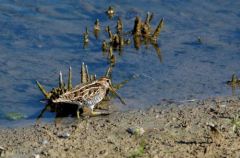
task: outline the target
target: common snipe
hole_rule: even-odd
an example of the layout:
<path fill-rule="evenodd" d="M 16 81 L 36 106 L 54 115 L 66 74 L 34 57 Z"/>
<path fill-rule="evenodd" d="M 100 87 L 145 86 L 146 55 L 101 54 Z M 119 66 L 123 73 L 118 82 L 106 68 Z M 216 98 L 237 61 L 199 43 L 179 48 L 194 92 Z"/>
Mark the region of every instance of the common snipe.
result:
<path fill-rule="evenodd" d="M 106 77 L 103 77 L 99 79 L 88 83 L 78 85 L 74 88 L 72 90 L 68 91 L 60 96 L 60 97 L 52 101 L 55 103 L 63 103 L 74 104 L 78 105 L 77 116 L 79 119 L 79 109 L 85 107 L 86 107 L 90 108 L 92 116 L 93 115 L 99 115 L 104 114 L 100 111 L 94 111 L 95 106 L 104 99 L 106 95 L 107 95 L 109 90 L 115 95 L 119 98 L 122 103 L 125 104 L 125 103 L 117 93 L 112 86 L 111 81 L 110 79 Z"/>
<path fill-rule="evenodd" d="M 42 85 L 37 81 L 37 85 L 44 95 L 46 99 L 53 103 L 60 104 L 58 103 L 69 104 L 74 104 L 78 105 L 77 114 L 78 119 L 79 117 L 79 111 L 80 109 L 84 109 L 87 107 L 90 111 L 90 115 L 94 116 L 104 114 L 106 114 L 106 110 L 105 112 L 98 111 L 94 111 L 95 107 L 99 103 L 107 96 L 109 91 L 119 98 L 122 103 L 125 104 L 125 103 L 121 98 L 116 91 L 116 90 L 112 85 L 111 80 L 109 77 L 111 73 L 112 68 L 110 66 L 108 69 L 104 77 L 102 77 L 98 79 L 96 79 L 96 75 L 90 75 L 88 71 L 87 67 L 83 62 L 81 70 L 81 83 L 72 88 L 72 77 L 71 66 L 69 70 L 68 85 L 66 88 L 62 78 L 62 74 L 60 71 L 59 80 L 59 87 L 53 89 L 52 91 L 48 92 L 44 89 Z"/>

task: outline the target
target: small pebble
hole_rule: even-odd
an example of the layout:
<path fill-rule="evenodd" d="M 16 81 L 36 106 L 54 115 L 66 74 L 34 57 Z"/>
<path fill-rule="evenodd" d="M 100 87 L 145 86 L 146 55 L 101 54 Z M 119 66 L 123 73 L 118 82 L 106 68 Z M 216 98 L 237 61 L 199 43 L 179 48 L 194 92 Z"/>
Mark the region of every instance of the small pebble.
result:
<path fill-rule="evenodd" d="M 140 128 L 129 128 L 128 127 L 127 132 L 133 135 L 139 135 L 139 136 L 143 135 L 145 131 L 144 130 L 141 126 Z"/>
<path fill-rule="evenodd" d="M 63 134 L 64 139 L 65 138 L 67 138 L 71 135 L 67 132 Z"/>
<path fill-rule="evenodd" d="M 34 158 L 40 158 L 40 155 L 38 154 L 34 154 Z"/>
<path fill-rule="evenodd" d="M 0 151 L 3 150 L 5 150 L 5 147 L 4 149 L 1 145 L 0 147 Z"/>
<path fill-rule="evenodd" d="M 211 127 L 215 127 L 215 124 L 211 122 L 207 122 L 206 125 Z"/>
<path fill-rule="evenodd" d="M 4 149 L 1 145 L 0 148 L 0 157 L 4 156 L 4 155 L 5 147 Z"/>
<path fill-rule="evenodd" d="M 45 145 L 49 143 L 46 139 L 44 140 L 43 140 L 42 144 Z"/>
<path fill-rule="evenodd" d="M 61 134 L 59 134 L 58 137 L 62 138 L 66 138 L 70 137 L 70 134 L 67 132 Z"/>
<path fill-rule="evenodd" d="M 220 107 L 224 108 L 228 105 L 225 104 L 221 104 Z"/>
<path fill-rule="evenodd" d="M 106 150 L 102 150 L 98 153 L 102 155 L 106 153 Z"/>

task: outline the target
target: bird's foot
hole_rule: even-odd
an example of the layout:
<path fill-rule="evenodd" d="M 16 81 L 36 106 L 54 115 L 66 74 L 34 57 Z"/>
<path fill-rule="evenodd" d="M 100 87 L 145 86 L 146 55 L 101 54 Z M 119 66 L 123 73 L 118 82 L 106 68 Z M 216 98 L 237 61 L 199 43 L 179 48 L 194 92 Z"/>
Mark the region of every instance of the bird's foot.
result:
<path fill-rule="evenodd" d="M 104 115 L 109 115 L 110 113 L 110 112 L 106 110 L 102 110 L 100 111 L 91 111 L 91 116 L 95 116 Z"/>

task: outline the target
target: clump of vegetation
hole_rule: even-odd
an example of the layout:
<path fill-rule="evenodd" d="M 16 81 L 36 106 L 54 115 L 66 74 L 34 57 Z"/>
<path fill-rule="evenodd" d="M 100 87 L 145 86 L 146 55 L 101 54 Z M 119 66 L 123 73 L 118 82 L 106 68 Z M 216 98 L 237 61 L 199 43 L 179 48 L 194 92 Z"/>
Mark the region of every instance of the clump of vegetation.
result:
<path fill-rule="evenodd" d="M 114 8 L 111 6 L 109 6 L 108 10 L 106 12 L 107 16 L 108 14 L 109 19 L 112 19 L 113 15 L 114 17 L 115 12 Z"/>
<path fill-rule="evenodd" d="M 25 118 L 27 117 L 21 113 L 15 112 L 8 112 L 10 113 L 6 113 L 5 117 L 9 120 L 15 120 L 13 121 L 18 120 Z"/>
<path fill-rule="evenodd" d="M 107 34 L 108 34 L 108 38 L 103 40 L 102 43 L 102 50 L 104 54 L 105 55 L 106 55 L 109 63 L 114 66 L 116 59 L 115 54 L 112 52 L 117 51 L 118 51 L 120 55 L 126 45 L 130 45 L 131 41 L 130 37 L 132 37 L 134 46 L 137 50 L 142 46 L 140 45 L 152 45 L 156 51 L 157 55 L 161 62 L 162 62 L 161 51 L 158 44 L 158 38 L 163 27 L 164 23 L 164 19 L 162 18 L 159 22 L 155 29 L 153 29 L 151 25 L 151 21 L 153 20 L 153 13 L 148 12 L 146 16 L 145 20 L 141 20 L 141 18 L 137 16 L 136 17 L 134 23 L 133 29 L 131 30 L 125 31 L 124 28 L 124 24 L 121 18 L 122 17 L 118 17 L 116 23 L 115 30 L 114 30 L 109 26 L 105 26 Z M 101 23 L 99 19 L 96 19 L 95 24 L 94 22 L 93 30 L 94 36 L 98 39 L 99 34 L 102 29 L 100 28 L 103 27 L 100 23 Z M 86 30 L 83 34 L 83 38 L 84 48 L 88 45 L 89 39 L 89 33 L 87 27 Z M 115 11 L 113 7 L 111 5 L 106 12 L 106 13 L 111 20 L 114 15 L 115 15 Z"/>
<path fill-rule="evenodd" d="M 143 139 L 139 145 L 135 150 L 128 158 L 135 158 L 143 156 L 145 152 L 146 143 Z"/>
<path fill-rule="evenodd" d="M 232 128 L 234 133 L 236 133 L 239 137 L 240 135 L 240 118 L 238 114 L 237 116 L 236 116 L 233 118 L 232 118 L 231 122 L 233 126 Z"/>
<path fill-rule="evenodd" d="M 233 73 L 231 80 L 226 82 L 228 83 L 227 84 L 233 87 L 235 87 L 240 86 L 240 81 L 235 73 L 234 75 Z"/>

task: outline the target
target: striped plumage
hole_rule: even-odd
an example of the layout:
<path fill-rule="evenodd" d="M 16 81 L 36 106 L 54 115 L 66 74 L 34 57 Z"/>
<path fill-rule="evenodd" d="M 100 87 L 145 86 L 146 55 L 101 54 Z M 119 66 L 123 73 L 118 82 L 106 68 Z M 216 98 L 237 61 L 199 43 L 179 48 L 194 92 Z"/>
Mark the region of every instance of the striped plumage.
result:
<path fill-rule="evenodd" d="M 81 84 L 72 89 L 73 90 L 68 91 L 60 96 L 58 99 L 53 100 L 54 103 L 64 103 L 77 104 L 79 107 L 80 108 L 84 106 L 86 106 L 91 109 L 92 113 L 96 104 L 102 101 L 107 94 L 108 90 L 112 90 L 111 81 L 110 79 L 106 77 L 103 77 L 99 79 L 85 84 Z"/>

